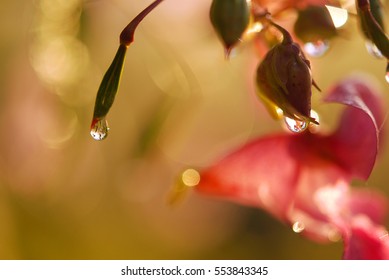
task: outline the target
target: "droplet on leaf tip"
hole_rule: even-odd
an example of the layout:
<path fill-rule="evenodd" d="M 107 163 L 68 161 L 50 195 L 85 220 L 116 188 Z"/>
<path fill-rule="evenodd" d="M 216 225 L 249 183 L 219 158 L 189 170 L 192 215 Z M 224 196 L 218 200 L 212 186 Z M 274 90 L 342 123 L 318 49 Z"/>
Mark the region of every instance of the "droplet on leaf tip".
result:
<path fill-rule="evenodd" d="M 109 129 L 107 120 L 104 118 L 100 119 L 96 118 L 98 119 L 93 119 L 92 121 L 90 133 L 93 139 L 97 141 L 104 140 L 108 135 L 108 133 Z"/>

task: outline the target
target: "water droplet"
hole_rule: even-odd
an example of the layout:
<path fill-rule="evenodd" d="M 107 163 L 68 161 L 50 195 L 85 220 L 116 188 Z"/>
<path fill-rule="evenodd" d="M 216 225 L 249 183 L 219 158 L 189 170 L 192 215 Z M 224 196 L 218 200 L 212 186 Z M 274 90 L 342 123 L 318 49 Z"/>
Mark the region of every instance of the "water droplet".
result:
<path fill-rule="evenodd" d="M 307 122 L 296 120 L 292 119 L 288 117 L 284 117 L 284 120 L 287 127 L 289 131 L 296 133 L 300 133 L 304 131 L 308 128 L 308 126 Z"/>
<path fill-rule="evenodd" d="M 295 222 L 292 226 L 293 231 L 297 233 L 299 233 L 303 232 L 305 228 L 305 224 L 301 222 L 297 221 L 298 222 Z"/>
<path fill-rule="evenodd" d="M 308 54 L 313 57 L 319 57 L 325 54 L 326 52 L 329 48 L 329 42 L 325 40 L 319 40 L 315 42 L 309 42 L 304 45 L 304 49 L 306 52 Z"/>
<path fill-rule="evenodd" d="M 100 119 L 93 119 L 91 126 L 91 128 L 90 133 L 93 138 L 94 139 L 98 141 L 103 140 L 108 136 L 108 133 L 109 129 L 107 120 L 104 118 Z"/>
<path fill-rule="evenodd" d="M 383 56 L 381 52 L 377 47 L 375 44 L 370 41 L 366 41 L 365 44 L 367 50 L 370 55 L 379 59 L 383 58 Z"/>
<path fill-rule="evenodd" d="M 388 62 L 386 69 L 385 79 L 388 84 L 389 82 L 389 64 Z"/>

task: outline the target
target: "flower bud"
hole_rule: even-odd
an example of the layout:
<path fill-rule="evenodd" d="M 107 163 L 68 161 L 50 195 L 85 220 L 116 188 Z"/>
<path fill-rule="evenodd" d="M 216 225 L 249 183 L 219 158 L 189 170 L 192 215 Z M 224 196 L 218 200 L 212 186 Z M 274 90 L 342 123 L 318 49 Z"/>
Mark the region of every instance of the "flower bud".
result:
<path fill-rule="evenodd" d="M 305 57 L 299 45 L 292 41 L 290 35 L 283 32 L 284 36 L 283 42 L 276 45 L 268 52 L 263 60 L 258 67 L 256 79 L 258 90 L 258 94 L 273 117 L 279 118 L 278 108 L 282 110 L 284 116 L 296 120 L 306 122 L 313 122 L 317 124 L 317 121 L 310 116 L 311 106 L 311 89 L 312 85 L 317 87 L 312 79 L 309 61 Z"/>
<path fill-rule="evenodd" d="M 389 37 L 385 34 L 383 21 L 382 8 L 379 0 L 357 0 L 356 3 L 357 11 L 360 21 L 361 28 L 366 38 L 375 44 L 375 45 L 386 58 L 389 59 Z"/>
<path fill-rule="evenodd" d="M 98 90 L 97 96 L 96 98 L 94 112 L 93 116 L 93 120 L 101 119 L 105 117 L 109 111 L 114 101 L 119 85 L 123 68 L 123 66 L 127 48 L 126 46 L 121 44 L 119 47 L 114 59 L 111 65 L 105 74 Z"/>
<path fill-rule="evenodd" d="M 327 8 L 323 6 L 308 6 L 307 8 L 298 11 L 298 17 L 295 23 L 294 28 L 294 32 L 299 39 L 305 43 L 310 42 L 315 42 L 325 40 L 329 40 L 337 35 L 337 31 L 335 27 L 330 14 Z"/>
<path fill-rule="evenodd" d="M 226 50 L 227 56 L 231 50 L 239 41 L 244 32 L 249 25 L 250 15 L 250 9 L 248 4 L 246 0 L 213 0 L 210 10 L 210 19 L 213 26 L 219 36 L 223 42 Z"/>

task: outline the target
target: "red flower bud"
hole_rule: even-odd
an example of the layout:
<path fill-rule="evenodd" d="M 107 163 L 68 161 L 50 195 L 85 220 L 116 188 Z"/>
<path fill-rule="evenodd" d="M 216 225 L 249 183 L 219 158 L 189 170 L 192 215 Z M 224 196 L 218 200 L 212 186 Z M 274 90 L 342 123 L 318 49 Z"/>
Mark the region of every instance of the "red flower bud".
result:
<path fill-rule="evenodd" d="M 312 78 L 311 74 L 310 63 L 306 58 L 299 45 L 293 42 L 288 32 L 276 24 L 272 23 L 283 33 L 284 37 L 283 41 L 272 48 L 267 54 L 264 59 L 260 64 L 257 70 L 256 80 L 258 88 L 258 95 L 265 103 L 273 117 L 279 117 L 278 108 L 283 111 L 283 115 L 292 119 L 305 122 L 313 122 L 317 124 L 317 121 L 310 116 L 311 106 L 311 89 L 312 85 L 317 87 Z"/>

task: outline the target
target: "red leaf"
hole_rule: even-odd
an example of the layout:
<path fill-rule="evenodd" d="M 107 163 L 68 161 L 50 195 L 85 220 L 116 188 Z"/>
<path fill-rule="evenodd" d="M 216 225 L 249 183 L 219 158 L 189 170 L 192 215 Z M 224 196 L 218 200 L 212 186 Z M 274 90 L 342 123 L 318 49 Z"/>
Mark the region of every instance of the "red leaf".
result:
<path fill-rule="evenodd" d="M 344 259 L 361 260 L 374 260 L 389 259 L 389 238 L 388 233 L 383 227 L 373 224 L 370 220 L 363 216 L 359 216 L 354 218 L 352 224 L 350 233 L 344 238 L 345 245 L 345 249 L 343 257 Z"/>
<path fill-rule="evenodd" d="M 380 127 L 383 121 L 383 114 L 378 93 L 373 87 L 357 78 L 350 78 L 343 81 L 332 89 L 329 94 L 324 100 L 328 102 L 337 102 L 348 106 L 344 111 L 339 127 L 333 135 L 329 137 L 328 141 L 329 147 L 339 163 L 354 176 L 361 179 L 367 179 L 371 172 L 375 163 L 378 151 Z"/>
<path fill-rule="evenodd" d="M 255 140 L 232 153 L 222 160 L 202 173 L 200 184 L 196 187 L 200 192 L 225 198 L 244 204 L 264 208 L 280 218 L 284 218 L 287 209 L 293 200 L 298 174 L 299 164 L 294 158 L 290 156 L 290 146 L 292 143 L 290 135 L 279 135 Z"/>

